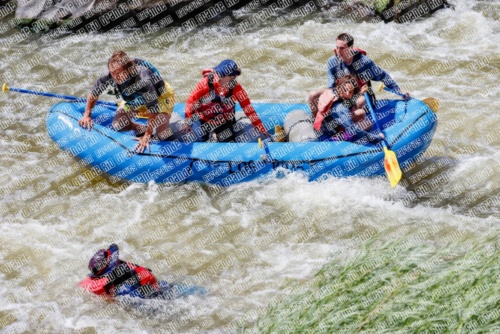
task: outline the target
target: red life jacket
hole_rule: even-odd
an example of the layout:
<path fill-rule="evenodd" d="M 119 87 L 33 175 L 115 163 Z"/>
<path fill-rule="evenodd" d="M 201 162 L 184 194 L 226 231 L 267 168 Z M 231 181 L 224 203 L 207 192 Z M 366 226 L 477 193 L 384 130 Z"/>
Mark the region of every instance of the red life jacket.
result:
<path fill-rule="evenodd" d="M 107 277 L 103 276 L 105 277 L 96 278 L 88 277 L 80 282 L 79 285 L 89 291 L 95 294 L 100 295 L 105 295 L 106 293 L 104 287 L 107 283 L 108 281 Z"/>
<path fill-rule="evenodd" d="M 209 93 L 200 99 L 201 104 L 196 111 L 201 119 L 206 122 L 216 122 L 221 120 L 221 118 L 228 120 L 234 117 L 236 100 L 233 94 L 234 86 L 230 87 L 228 92 L 224 95 L 220 95 L 215 91 L 214 84 L 214 74 L 212 70 L 203 71 L 203 75 L 207 77 L 207 82 L 210 90 Z M 235 85 L 235 81 L 229 83 Z"/>
<path fill-rule="evenodd" d="M 109 273 L 101 277 L 97 278 L 88 277 L 79 283 L 79 285 L 92 292 L 98 295 L 105 295 L 114 296 L 115 289 L 122 284 L 130 284 L 136 288 L 149 285 L 154 290 L 158 290 L 159 287 L 155 277 L 149 269 L 127 262 L 122 261 L 119 265 Z"/>

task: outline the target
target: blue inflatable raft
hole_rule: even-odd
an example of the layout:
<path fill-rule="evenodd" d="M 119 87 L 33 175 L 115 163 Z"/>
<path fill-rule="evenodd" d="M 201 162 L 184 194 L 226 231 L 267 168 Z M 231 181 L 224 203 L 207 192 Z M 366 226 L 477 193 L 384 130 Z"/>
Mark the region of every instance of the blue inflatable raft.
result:
<path fill-rule="evenodd" d="M 97 105 L 92 115 L 95 124 L 90 132 L 77 125 L 85 107 L 82 102 L 62 102 L 52 106 L 47 115 L 47 130 L 52 139 L 71 156 L 77 157 L 94 174 L 108 174 L 112 183 L 123 179 L 140 183 L 181 183 L 194 181 L 227 186 L 265 176 L 273 176 L 282 169 L 302 172 L 312 181 L 332 176 L 337 177 L 359 176 L 366 177 L 384 175 L 383 159 L 384 155 L 381 145 L 370 144 L 361 145 L 346 141 L 336 142 L 270 142 L 265 151 L 257 143 L 256 132 L 253 128 L 242 136 L 247 142 L 227 143 L 209 143 L 197 142 L 196 131 L 181 135 L 173 136 L 171 141 L 156 141 L 151 144 L 151 151 L 138 154 L 133 151 L 137 143 L 132 132 L 119 132 L 112 130 L 111 124 L 116 108 Z M 396 100 L 379 100 L 375 111 L 390 147 L 397 155 L 401 168 L 410 163 L 425 151 L 430 144 L 437 125 L 437 115 L 424 103 L 416 98 L 408 101 Z M 254 103 L 254 107 L 266 128 L 271 129 L 277 124 L 282 125 L 290 111 L 299 110 L 309 113 L 309 107 L 305 104 Z M 180 120 L 184 112 L 184 103 L 178 103 L 174 109 L 175 117 Z M 242 111 L 237 109 L 237 115 L 243 115 Z M 171 124 L 175 125 L 173 116 Z"/>

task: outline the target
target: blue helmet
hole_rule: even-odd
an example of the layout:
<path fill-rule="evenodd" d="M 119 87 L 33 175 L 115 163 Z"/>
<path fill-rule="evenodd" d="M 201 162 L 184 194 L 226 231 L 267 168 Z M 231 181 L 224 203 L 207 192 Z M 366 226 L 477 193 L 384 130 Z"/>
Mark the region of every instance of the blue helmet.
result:
<path fill-rule="evenodd" d="M 219 77 L 232 76 L 237 76 L 241 74 L 241 70 L 233 60 L 227 59 L 223 60 L 220 64 L 213 68 Z"/>

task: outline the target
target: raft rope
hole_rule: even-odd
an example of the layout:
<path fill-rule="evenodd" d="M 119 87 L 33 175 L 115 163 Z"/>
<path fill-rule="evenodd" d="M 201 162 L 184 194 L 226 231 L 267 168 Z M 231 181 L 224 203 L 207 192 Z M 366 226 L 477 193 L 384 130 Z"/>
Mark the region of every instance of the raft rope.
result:
<path fill-rule="evenodd" d="M 205 159 L 189 157 L 185 157 L 143 152 L 144 153 L 138 153 L 133 150 L 131 150 L 116 139 L 108 135 L 94 126 L 92 129 L 107 138 L 113 141 L 125 150 L 131 156 L 136 155 L 158 157 L 158 158 L 171 159 L 182 158 L 187 160 L 191 160 L 190 167 L 192 166 L 195 161 L 198 161 L 209 164 L 213 162 L 222 163 L 234 163 L 234 160 L 222 160 L 214 161 Z M 329 157 L 321 159 L 307 160 L 294 160 L 295 163 L 308 164 L 314 164 L 325 161 L 333 160 L 337 160 L 341 158 L 352 157 L 359 155 L 373 153 L 382 151 L 381 147 L 377 146 L 377 148 L 365 151 L 346 155 Z M 409 131 L 413 125 L 429 112 L 430 108 L 427 112 L 421 115 L 413 122 L 406 127 L 392 142 L 388 143 L 390 147 Z M 57 112 L 63 114 L 72 119 L 78 122 L 78 119 L 64 111 L 58 110 L 54 110 L 50 112 Z M 271 164 L 274 163 L 284 164 L 289 162 L 289 160 L 273 160 L 264 162 Z"/>
<path fill-rule="evenodd" d="M 302 123 L 306 123 L 313 124 L 313 122 L 309 119 L 305 119 L 307 120 L 300 120 L 295 123 L 288 129 L 288 133 L 290 133 L 293 128 L 298 124 Z"/>

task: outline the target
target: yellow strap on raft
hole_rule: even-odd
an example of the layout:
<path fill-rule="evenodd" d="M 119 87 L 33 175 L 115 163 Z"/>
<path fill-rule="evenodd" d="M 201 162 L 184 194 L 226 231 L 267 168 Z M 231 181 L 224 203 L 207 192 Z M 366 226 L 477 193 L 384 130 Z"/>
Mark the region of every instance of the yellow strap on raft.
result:
<path fill-rule="evenodd" d="M 280 125 L 275 125 L 275 135 L 274 135 L 276 143 L 277 142 L 283 142 L 285 141 L 285 137 L 283 129 Z"/>

